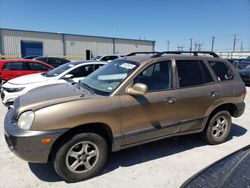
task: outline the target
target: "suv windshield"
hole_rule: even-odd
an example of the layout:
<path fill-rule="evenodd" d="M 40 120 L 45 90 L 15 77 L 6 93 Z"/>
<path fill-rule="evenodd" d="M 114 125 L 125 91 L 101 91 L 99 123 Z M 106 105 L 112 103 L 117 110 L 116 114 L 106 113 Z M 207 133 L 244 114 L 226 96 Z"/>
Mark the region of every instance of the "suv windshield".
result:
<path fill-rule="evenodd" d="M 71 68 L 75 66 L 75 65 L 71 63 L 67 63 L 65 64 L 64 64 L 54 69 L 52 69 L 52 70 L 42 74 L 43 76 L 48 77 L 53 77 L 57 76 L 62 73 Z"/>
<path fill-rule="evenodd" d="M 95 93 L 108 96 L 109 95 L 128 77 L 138 66 L 139 65 L 135 62 L 126 60 L 116 60 L 104 66 L 91 74 L 81 81 L 81 84 L 86 86 L 92 89 Z"/>

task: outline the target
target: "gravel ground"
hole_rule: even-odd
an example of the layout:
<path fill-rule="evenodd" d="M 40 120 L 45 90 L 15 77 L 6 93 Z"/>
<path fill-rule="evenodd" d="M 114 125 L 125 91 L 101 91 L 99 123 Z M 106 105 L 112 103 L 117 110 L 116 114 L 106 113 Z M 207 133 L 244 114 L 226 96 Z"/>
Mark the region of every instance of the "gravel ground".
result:
<path fill-rule="evenodd" d="M 37 187 L 77 187 L 89 188 L 96 187 L 104 187 L 113 188 L 122 187 L 126 188 L 131 187 L 141 187 L 145 188 L 150 187 L 178 187 L 187 179 L 203 168 L 217 160 L 250 143 L 250 106 L 247 104 L 245 114 L 239 118 L 233 120 L 232 132 L 228 141 L 222 144 L 214 146 L 207 145 L 197 136 L 193 135 L 161 140 L 156 142 L 132 148 L 111 154 L 105 167 L 101 173 L 96 177 L 83 182 L 71 184 L 67 184 L 57 176 L 51 164 L 34 164 L 28 163 L 20 159 L 10 152 L 4 139 L 4 131 L 2 125 L 0 128 L 0 187 Z M 3 119 L 7 109 L 0 103 L 0 122 L 3 125 Z M 248 93 L 245 102 L 250 105 L 250 88 L 248 88 Z"/>

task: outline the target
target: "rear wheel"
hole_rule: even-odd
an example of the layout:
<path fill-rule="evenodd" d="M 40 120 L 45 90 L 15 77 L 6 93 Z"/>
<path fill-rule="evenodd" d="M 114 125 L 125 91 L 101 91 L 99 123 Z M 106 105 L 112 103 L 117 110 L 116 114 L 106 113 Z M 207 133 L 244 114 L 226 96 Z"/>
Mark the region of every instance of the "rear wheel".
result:
<path fill-rule="evenodd" d="M 104 138 L 97 134 L 93 133 L 84 133 L 75 135 L 72 139 L 67 142 L 60 148 L 56 154 L 54 161 L 54 166 L 56 171 L 58 175 L 68 182 L 75 182 L 85 180 L 90 178 L 97 174 L 101 169 L 104 165 L 107 158 L 108 150 L 107 144 Z"/>
<path fill-rule="evenodd" d="M 203 135 L 204 140 L 210 144 L 219 144 L 224 142 L 230 133 L 231 129 L 231 123 L 232 125 L 231 117 L 230 113 L 227 111 L 221 111 L 217 113 L 210 118 L 206 127 L 203 132 L 202 137 Z"/>

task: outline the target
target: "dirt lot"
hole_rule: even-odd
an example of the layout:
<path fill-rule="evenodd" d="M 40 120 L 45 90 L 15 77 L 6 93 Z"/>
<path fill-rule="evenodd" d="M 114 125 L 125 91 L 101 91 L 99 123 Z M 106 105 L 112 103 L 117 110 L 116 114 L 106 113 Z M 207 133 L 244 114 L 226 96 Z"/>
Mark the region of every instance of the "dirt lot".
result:
<path fill-rule="evenodd" d="M 233 119 L 233 124 L 231 136 L 227 142 L 223 144 L 215 146 L 207 145 L 200 140 L 199 136 L 185 136 L 163 140 L 111 154 L 106 166 L 98 176 L 88 181 L 72 184 L 68 184 L 61 180 L 55 173 L 51 164 L 30 164 L 20 159 L 10 152 L 4 140 L 4 135 L 3 126 L 1 126 L 0 131 L 0 187 L 50 187 L 86 187 L 90 188 L 95 187 L 125 187 L 123 188 L 142 187 L 144 188 L 149 187 L 179 187 L 184 181 L 197 172 L 211 163 L 244 146 L 250 144 L 250 106 L 246 105 L 246 110 L 243 116 L 237 119 Z M 1 125 L 7 109 L 0 103 L 0 121 Z M 245 103 L 250 104 L 250 88 L 248 88 L 248 92 Z"/>

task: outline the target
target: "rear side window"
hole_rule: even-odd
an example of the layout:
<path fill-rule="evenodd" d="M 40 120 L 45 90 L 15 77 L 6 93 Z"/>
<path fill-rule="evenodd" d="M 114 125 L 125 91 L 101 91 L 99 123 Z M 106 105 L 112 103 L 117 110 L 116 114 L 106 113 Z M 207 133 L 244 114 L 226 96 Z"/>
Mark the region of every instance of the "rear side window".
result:
<path fill-rule="evenodd" d="M 3 70 L 25 70 L 25 67 L 24 62 L 9 62 L 5 63 L 5 64 L 3 68 Z"/>
<path fill-rule="evenodd" d="M 96 70 L 103 66 L 105 64 L 96 64 L 95 66 L 95 70 Z"/>
<path fill-rule="evenodd" d="M 219 81 L 230 80 L 232 80 L 234 77 L 233 71 L 223 62 L 218 61 L 214 62 L 216 61 L 209 61 L 209 63 L 211 66 L 213 70 Z"/>
<path fill-rule="evenodd" d="M 82 77 L 86 77 L 87 76 L 91 73 L 93 72 L 93 65 L 84 65 L 86 66 L 82 66 L 80 67 L 75 69 L 68 74 L 72 74 L 74 78 Z"/>
<path fill-rule="evenodd" d="M 37 63 L 28 63 L 30 70 L 35 71 L 48 71 L 48 67 L 47 67 L 44 65 Z"/>
<path fill-rule="evenodd" d="M 179 82 L 179 86 L 182 87 L 196 86 L 205 84 L 213 82 L 212 76 L 211 75 L 205 64 L 201 61 L 189 60 L 177 60 L 176 63 L 178 72 Z"/>

